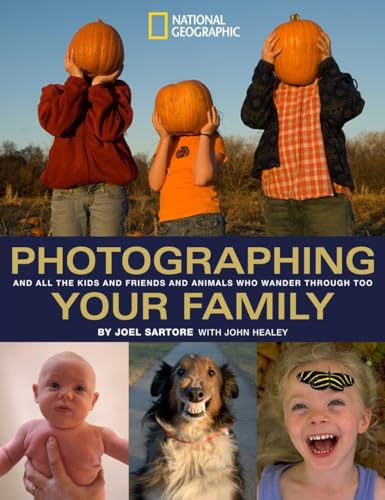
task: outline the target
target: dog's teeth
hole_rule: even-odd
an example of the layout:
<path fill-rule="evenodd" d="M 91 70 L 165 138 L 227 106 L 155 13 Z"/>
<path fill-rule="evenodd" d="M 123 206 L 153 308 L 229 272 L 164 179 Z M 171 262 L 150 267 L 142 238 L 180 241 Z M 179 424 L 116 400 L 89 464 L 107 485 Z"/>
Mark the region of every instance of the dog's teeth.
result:
<path fill-rule="evenodd" d="M 188 413 L 193 414 L 197 414 L 201 413 L 205 411 L 205 403 L 203 402 L 198 403 L 188 402 L 185 408 Z"/>

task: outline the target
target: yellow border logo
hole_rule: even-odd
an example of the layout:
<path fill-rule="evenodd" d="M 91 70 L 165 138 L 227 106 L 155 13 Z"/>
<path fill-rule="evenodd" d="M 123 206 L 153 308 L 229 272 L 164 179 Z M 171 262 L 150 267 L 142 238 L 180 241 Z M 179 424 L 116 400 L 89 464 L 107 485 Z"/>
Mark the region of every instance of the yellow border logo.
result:
<path fill-rule="evenodd" d="M 168 12 L 148 12 L 148 39 L 151 40 L 167 40 L 168 38 Z M 164 21 L 164 27 L 163 34 L 154 35 L 153 32 L 153 18 L 155 17 L 163 17 Z"/>

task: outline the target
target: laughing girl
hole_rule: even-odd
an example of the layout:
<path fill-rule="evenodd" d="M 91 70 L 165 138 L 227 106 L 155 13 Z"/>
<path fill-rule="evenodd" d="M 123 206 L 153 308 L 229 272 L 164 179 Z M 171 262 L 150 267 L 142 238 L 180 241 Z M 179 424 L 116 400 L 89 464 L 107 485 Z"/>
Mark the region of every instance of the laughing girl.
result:
<path fill-rule="evenodd" d="M 258 464 L 259 471 L 263 470 L 258 489 L 258 500 L 265 500 L 379 500 L 385 500 L 385 480 L 372 467 L 384 463 L 385 457 L 377 446 L 378 419 L 373 415 L 378 404 L 377 383 L 371 369 L 352 351 L 338 351 L 335 344 L 317 344 L 307 343 L 293 345 L 284 350 L 270 375 L 265 398 L 260 406 L 258 423 L 259 433 Z"/>

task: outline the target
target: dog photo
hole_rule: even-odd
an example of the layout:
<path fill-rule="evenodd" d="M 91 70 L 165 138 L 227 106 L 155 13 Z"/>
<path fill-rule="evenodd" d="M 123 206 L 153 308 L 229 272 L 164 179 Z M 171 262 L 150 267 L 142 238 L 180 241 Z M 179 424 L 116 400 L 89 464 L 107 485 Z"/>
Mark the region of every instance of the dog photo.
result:
<path fill-rule="evenodd" d="M 132 446 L 130 450 L 130 498 L 137 500 L 161 499 L 168 500 L 245 500 L 245 483 L 240 458 L 239 445 L 234 427 L 237 418 L 232 407 L 234 401 L 240 397 L 240 390 L 237 377 L 230 361 L 219 362 L 203 350 L 194 351 L 195 344 L 189 346 L 185 345 L 178 346 L 171 360 L 161 360 L 152 371 L 147 397 L 148 405 L 142 417 L 142 426 L 140 430 L 144 436 L 144 458 L 139 466 L 135 468 L 135 461 L 131 460 Z M 130 435 L 132 431 L 133 423 L 130 416 Z M 135 399 L 130 395 L 131 402 Z"/>

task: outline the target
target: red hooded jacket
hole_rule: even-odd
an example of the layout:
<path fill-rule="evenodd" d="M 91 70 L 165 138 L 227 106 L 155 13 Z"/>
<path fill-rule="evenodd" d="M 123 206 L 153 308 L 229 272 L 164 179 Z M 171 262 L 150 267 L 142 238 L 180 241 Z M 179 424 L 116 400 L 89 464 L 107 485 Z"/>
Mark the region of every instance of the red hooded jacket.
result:
<path fill-rule="evenodd" d="M 119 80 L 111 84 L 101 84 L 92 86 L 83 78 L 70 76 L 63 85 L 56 84 L 44 87 L 38 108 L 38 115 L 41 126 L 56 138 L 50 150 L 47 165 L 40 177 L 43 184 L 50 188 L 68 188 L 102 182 L 118 185 L 124 185 L 135 179 L 137 174 L 137 167 L 124 137 L 124 133 L 132 123 L 131 93 L 127 84 Z"/>

